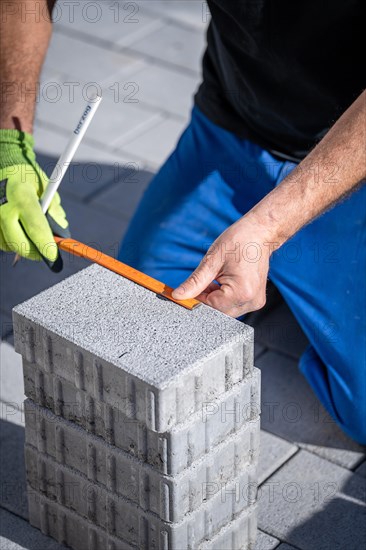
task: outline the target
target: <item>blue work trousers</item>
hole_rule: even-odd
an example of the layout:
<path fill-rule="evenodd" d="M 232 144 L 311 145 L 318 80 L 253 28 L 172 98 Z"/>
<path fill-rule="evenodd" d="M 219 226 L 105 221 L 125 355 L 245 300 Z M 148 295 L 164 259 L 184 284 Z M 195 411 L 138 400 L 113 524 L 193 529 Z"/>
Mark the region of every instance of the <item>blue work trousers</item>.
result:
<path fill-rule="evenodd" d="M 366 186 L 363 186 L 317 219 L 305 227 L 272 255 L 269 277 L 280 291 L 311 343 L 300 360 L 300 369 L 325 407 L 346 433 L 359 442 L 366 444 L 366 379 L 365 346 L 366 292 L 365 288 L 366 258 L 365 239 Z M 182 135 L 174 151 L 151 182 L 141 201 L 121 245 L 119 258 L 123 261 L 173 287 L 178 286 L 197 266 L 212 242 L 227 228 L 247 212 L 276 186 L 297 165 L 292 162 L 279 160 L 262 148 L 248 140 L 240 138 L 211 122 L 200 110 L 194 107 L 190 123 Z M 321 185 L 334 185 L 337 180 L 337 168 L 329 165 L 329 178 Z M 314 185 L 318 185 L 314 166 Z"/>

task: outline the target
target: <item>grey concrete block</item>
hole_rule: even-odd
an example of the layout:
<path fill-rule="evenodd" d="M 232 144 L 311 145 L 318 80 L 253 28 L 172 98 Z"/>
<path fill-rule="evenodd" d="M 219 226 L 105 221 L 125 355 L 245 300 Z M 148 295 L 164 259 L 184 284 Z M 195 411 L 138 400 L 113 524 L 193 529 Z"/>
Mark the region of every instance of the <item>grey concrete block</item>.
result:
<path fill-rule="evenodd" d="M 127 416 L 145 423 L 151 430 L 163 432 L 171 428 L 199 409 L 203 403 L 218 397 L 253 371 L 253 334 L 251 328 L 204 305 L 190 311 L 169 301 L 160 299 L 153 293 L 101 267 L 94 265 L 15 308 L 13 314 L 16 349 L 27 361 L 35 363 L 76 385 L 98 400 L 112 406 L 118 404 Z"/>
<path fill-rule="evenodd" d="M 187 514 L 197 509 L 203 502 L 211 498 L 210 488 L 227 483 L 245 469 L 257 464 L 259 436 L 259 419 L 249 423 L 217 445 L 207 454 L 177 475 L 173 476 L 164 475 L 160 471 L 105 442 L 100 438 L 88 434 L 83 429 L 52 414 L 46 409 L 41 408 L 28 401 L 26 405 L 26 442 L 31 451 L 37 449 L 40 454 L 49 456 L 58 462 L 76 470 L 91 480 L 134 502 L 144 509 L 153 512 L 166 521 L 179 521 Z M 169 505 L 165 504 L 168 495 Z"/>
<path fill-rule="evenodd" d="M 167 432 L 161 433 L 153 431 L 140 422 L 132 420 L 117 407 L 112 407 L 89 397 L 87 393 L 61 378 L 48 374 L 35 365 L 24 361 L 24 369 L 25 389 L 27 396 L 40 405 L 46 407 L 58 415 L 77 424 L 89 432 L 99 436 L 109 443 L 150 464 L 157 470 L 170 475 L 178 474 L 232 434 L 236 433 L 249 422 L 251 435 L 250 446 L 250 454 L 257 453 L 259 435 L 256 420 L 259 414 L 260 380 L 258 368 L 253 370 L 253 375 L 240 382 L 218 399 L 203 403 L 201 409 Z M 31 405 L 29 415 L 28 431 L 32 425 L 36 431 L 36 415 Z"/>
<path fill-rule="evenodd" d="M 260 453 L 258 469 L 258 483 L 260 484 L 269 477 L 298 450 L 298 447 L 281 438 L 275 436 L 261 429 L 260 436 Z"/>
<path fill-rule="evenodd" d="M 0 523 L 1 527 L 0 538 L 0 546 L 1 550 L 66 550 L 65 546 L 61 545 L 51 538 L 44 536 L 41 532 L 30 525 L 28 521 L 26 521 L 18 516 L 0 508 Z"/>
<path fill-rule="evenodd" d="M 255 550 L 255 543 L 257 532 L 257 524 L 256 507 L 250 507 L 248 510 L 244 510 L 238 517 L 223 527 L 216 536 L 199 546 L 199 550 Z"/>
<path fill-rule="evenodd" d="M 301 450 L 261 486 L 258 496 L 259 506 L 259 527 L 268 533 L 303 550 L 312 550 L 316 548 L 325 550 L 363 547 L 366 539 L 365 502 L 366 480 L 345 469 L 306 451 Z"/>
<path fill-rule="evenodd" d="M 162 60 L 192 71 L 199 73 L 201 68 L 201 59 L 205 45 L 205 38 L 204 33 L 200 30 L 179 25 L 174 23 L 166 24 L 161 28 L 156 29 L 142 38 L 131 43 L 131 49 L 147 56 Z"/>
<path fill-rule="evenodd" d="M 27 446 L 26 450 L 27 480 L 30 486 L 29 498 L 30 518 L 32 518 L 32 491 L 42 495 L 74 511 L 83 518 L 94 522 L 98 527 L 111 533 L 124 542 L 135 545 L 139 548 L 196 548 L 205 540 L 212 538 L 226 525 L 233 520 L 244 510 L 249 510 L 255 501 L 255 490 L 251 490 L 255 485 L 255 469 L 251 467 L 242 472 L 229 483 L 211 486 L 212 497 L 205 501 L 194 511 L 187 515 L 179 522 L 171 523 L 164 521 L 154 514 L 143 510 L 127 499 L 108 490 L 72 469 L 59 464 Z M 169 494 L 166 493 L 165 506 L 169 506 Z M 151 536 L 155 537 L 155 543 L 149 540 Z M 153 492 L 149 496 L 155 498 Z M 164 537 L 167 541 L 162 544 Z"/>
<path fill-rule="evenodd" d="M 280 542 L 279 540 L 258 529 L 256 541 L 255 545 L 253 550 L 273 550 L 279 546 Z"/>
<path fill-rule="evenodd" d="M 350 469 L 355 467 L 364 456 L 364 448 L 346 436 L 322 406 L 298 368 L 297 361 L 274 352 L 267 352 L 256 359 L 256 364 L 262 371 L 262 391 L 261 424 L 263 429 L 274 434 L 335 463 Z"/>

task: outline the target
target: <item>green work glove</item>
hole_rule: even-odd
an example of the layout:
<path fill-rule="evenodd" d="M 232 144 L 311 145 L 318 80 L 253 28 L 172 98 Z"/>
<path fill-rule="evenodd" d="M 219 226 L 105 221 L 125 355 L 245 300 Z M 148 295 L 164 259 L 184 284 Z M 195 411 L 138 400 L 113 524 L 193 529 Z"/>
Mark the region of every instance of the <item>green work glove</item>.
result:
<path fill-rule="evenodd" d="M 0 249 L 7 251 L 13 251 L 26 258 L 37 260 L 44 259 L 51 269 L 59 272 L 62 268 L 62 261 L 57 246 L 54 242 L 53 234 L 66 238 L 70 236 L 68 225 L 64 211 L 60 204 L 60 196 L 56 194 L 48 210 L 47 217 L 43 214 L 39 201 L 48 182 L 48 178 L 36 162 L 33 137 L 29 134 L 15 130 L 6 130 L 0 130 Z"/>

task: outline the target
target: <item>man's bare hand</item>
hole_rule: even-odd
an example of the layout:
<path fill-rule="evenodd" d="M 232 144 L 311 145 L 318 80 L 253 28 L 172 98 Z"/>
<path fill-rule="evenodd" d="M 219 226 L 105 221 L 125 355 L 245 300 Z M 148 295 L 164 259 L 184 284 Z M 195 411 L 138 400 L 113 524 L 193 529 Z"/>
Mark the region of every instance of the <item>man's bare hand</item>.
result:
<path fill-rule="evenodd" d="M 238 317 L 245 313 L 257 310 L 263 307 L 266 301 L 266 286 L 269 267 L 269 260 L 271 248 L 263 229 L 252 221 L 249 216 L 245 216 L 222 233 L 219 238 L 215 241 L 197 268 L 186 281 L 181 284 L 173 293 L 173 297 L 179 299 L 186 299 L 196 297 L 206 304 L 233 317 Z"/>

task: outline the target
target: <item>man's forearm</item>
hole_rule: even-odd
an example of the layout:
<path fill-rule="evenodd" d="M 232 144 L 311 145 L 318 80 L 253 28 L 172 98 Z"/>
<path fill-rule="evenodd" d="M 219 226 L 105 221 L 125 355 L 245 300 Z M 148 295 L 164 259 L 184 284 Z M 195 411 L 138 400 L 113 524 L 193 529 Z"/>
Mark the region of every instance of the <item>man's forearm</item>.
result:
<path fill-rule="evenodd" d="M 353 190 L 366 176 L 366 92 L 363 92 L 342 116 L 338 120 L 324 138 L 290 175 L 283 180 L 279 186 L 270 193 L 247 214 L 261 231 L 267 234 L 269 239 L 273 244 L 273 248 L 277 248 L 296 233 L 300 229 Z"/>
<path fill-rule="evenodd" d="M 49 42 L 52 30 L 51 13 L 56 0 L 10 0 L 2 3 L 0 25 L 0 67 L 1 91 L 0 129 L 17 129 L 31 133 L 33 129 L 33 123 L 39 78 L 42 66 Z"/>

